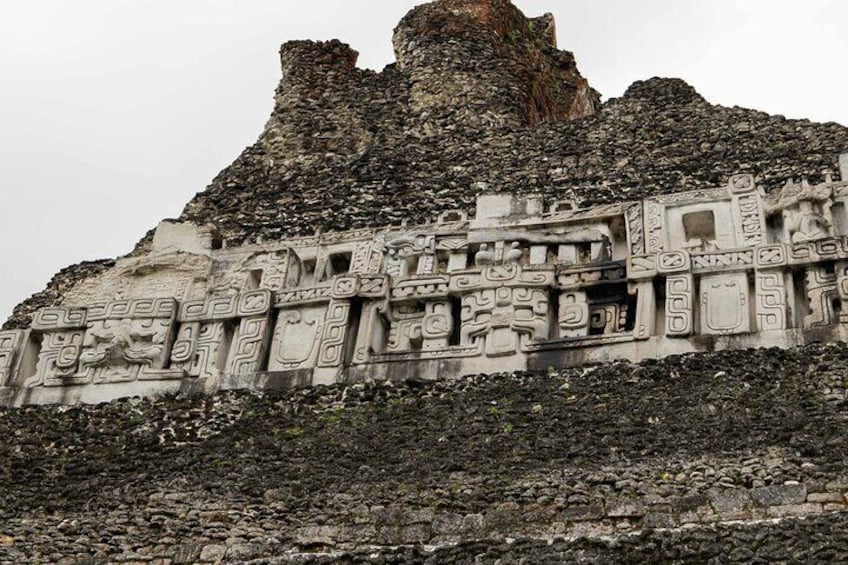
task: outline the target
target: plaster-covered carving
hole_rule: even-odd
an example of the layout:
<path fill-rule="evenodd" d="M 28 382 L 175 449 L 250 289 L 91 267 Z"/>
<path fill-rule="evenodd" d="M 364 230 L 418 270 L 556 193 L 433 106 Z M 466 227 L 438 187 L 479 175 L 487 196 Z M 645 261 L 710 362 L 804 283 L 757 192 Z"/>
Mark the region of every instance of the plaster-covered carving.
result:
<path fill-rule="evenodd" d="M 732 176 L 724 186 L 584 209 L 570 203 L 545 212 L 539 198 L 504 194 L 481 197 L 476 219 L 454 211 L 442 215 L 437 223 L 388 229 L 332 233 L 233 247 L 215 247 L 213 233 L 168 222 L 151 252 L 122 260 L 98 279 L 103 287 L 86 286 L 85 296 L 107 296 L 101 303 L 86 303 L 40 309 L 27 332 L 0 332 L 0 384 L 12 402 L 62 402 L 74 390 L 73 398 L 100 400 L 130 383 L 158 382 L 156 390 L 213 390 L 221 386 L 265 386 L 251 383 L 286 382 L 333 382 L 339 379 L 407 378 L 423 371 L 444 376 L 559 365 L 618 356 L 634 359 L 713 347 L 747 347 L 764 343 L 789 346 L 809 339 L 848 339 L 848 235 L 848 182 L 790 183 L 774 194 L 764 194 L 750 174 Z M 118 387 L 97 394 L 103 385 Z"/>

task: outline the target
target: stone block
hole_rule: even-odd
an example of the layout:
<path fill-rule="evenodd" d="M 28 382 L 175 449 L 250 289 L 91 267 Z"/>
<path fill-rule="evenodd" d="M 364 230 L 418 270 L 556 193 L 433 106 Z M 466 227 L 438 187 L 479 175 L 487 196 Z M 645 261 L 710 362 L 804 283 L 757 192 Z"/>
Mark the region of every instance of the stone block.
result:
<path fill-rule="evenodd" d="M 848 153 L 842 153 L 839 158 L 839 162 L 840 174 L 842 181 L 848 181 Z"/>
<path fill-rule="evenodd" d="M 648 528 L 673 528 L 679 526 L 673 515 L 662 512 L 648 512 L 643 519 L 643 527 Z"/>
<path fill-rule="evenodd" d="M 339 528 L 332 526 L 306 526 L 298 529 L 295 533 L 295 543 L 301 546 L 331 546 L 335 544 L 339 534 Z"/>
<path fill-rule="evenodd" d="M 186 565 L 196 563 L 201 556 L 202 551 L 204 549 L 202 545 L 189 543 L 190 544 L 182 544 L 174 548 L 171 558 L 174 565 Z"/>
<path fill-rule="evenodd" d="M 609 517 L 621 518 L 628 517 L 641 517 L 645 515 L 647 511 L 646 506 L 640 502 L 635 500 L 630 500 L 622 499 L 609 501 L 606 505 L 606 515 Z"/>
<path fill-rule="evenodd" d="M 779 518 L 793 516 L 801 516 L 821 513 L 823 509 L 822 505 L 817 503 L 802 503 L 800 504 L 792 504 L 772 506 L 768 508 L 768 516 L 774 518 Z"/>
<path fill-rule="evenodd" d="M 742 512 L 750 506 L 751 498 L 748 491 L 744 489 L 716 489 L 709 490 L 708 495 L 709 501 L 716 513 L 723 515 L 721 516 Z"/>
<path fill-rule="evenodd" d="M 807 502 L 820 503 L 845 503 L 845 498 L 843 494 L 838 492 L 822 492 L 820 493 L 811 493 L 807 495 L 806 500 Z"/>
<path fill-rule="evenodd" d="M 218 562 L 223 559 L 226 552 L 226 546 L 217 544 L 204 546 L 199 557 L 201 562 Z"/>
<path fill-rule="evenodd" d="M 213 245 L 213 234 L 211 228 L 188 223 L 164 221 L 157 226 L 153 240 L 153 251 L 176 251 L 203 255 L 207 255 L 211 252 Z"/>
<path fill-rule="evenodd" d="M 598 505 L 580 505 L 566 508 L 560 512 L 560 519 L 567 522 L 595 520 L 601 520 L 604 516 L 604 510 L 602 506 Z"/>
<path fill-rule="evenodd" d="M 799 484 L 791 484 L 789 485 L 775 485 L 757 488 L 753 490 L 752 495 L 755 502 L 761 506 L 772 506 L 802 504 L 806 501 L 807 493 L 806 486 Z"/>

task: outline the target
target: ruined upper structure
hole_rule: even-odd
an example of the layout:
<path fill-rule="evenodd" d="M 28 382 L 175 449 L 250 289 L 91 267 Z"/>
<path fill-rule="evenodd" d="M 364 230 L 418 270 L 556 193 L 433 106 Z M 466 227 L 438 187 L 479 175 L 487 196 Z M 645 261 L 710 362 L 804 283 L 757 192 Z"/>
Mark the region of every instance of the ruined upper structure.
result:
<path fill-rule="evenodd" d="M 283 73 L 272 116 L 260 138 L 188 205 L 179 220 L 164 222 L 126 258 L 72 267 L 56 277 L 47 290 L 21 305 L 0 335 L 0 401 L 13 404 L 83 402 L 175 390 L 213 391 L 225 388 L 263 388 L 380 378 L 429 378 L 562 365 L 621 357 L 636 359 L 717 348 L 799 344 L 811 339 L 843 339 L 848 297 L 848 158 L 838 159 L 848 146 L 848 129 L 710 105 L 682 81 L 654 79 L 632 85 L 623 98 L 603 104 L 576 69 L 571 53 L 557 51 L 552 17 L 527 19 L 509 2 L 498 0 L 442 0 L 413 9 L 395 29 L 396 63 L 379 74 L 355 68 L 356 53 L 339 41 L 286 43 L 281 50 Z"/>

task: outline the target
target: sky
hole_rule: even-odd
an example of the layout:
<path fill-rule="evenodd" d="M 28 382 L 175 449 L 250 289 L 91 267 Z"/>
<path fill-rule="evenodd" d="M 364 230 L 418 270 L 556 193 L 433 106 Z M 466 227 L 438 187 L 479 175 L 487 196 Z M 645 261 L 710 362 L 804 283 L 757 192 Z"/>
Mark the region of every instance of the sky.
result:
<path fill-rule="evenodd" d="M 378 70 L 394 60 L 391 44 L 392 28 L 417 1 L 393 0 L 5 0 L 0 11 L 0 322 L 21 300 L 42 289 L 57 270 L 80 261 L 122 255 L 162 219 L 178 216 L 186 202 L 258 137 L 271 110 L 273 94 L 280 77 L 278 47 L 284 40 L 340 38 L 360 52 L 359 66 Z M 743 106 L 795 118 L 848 123 L 848 1 L 835 0 L 513 0 L 529 17 L 552 11 L 556 18 L 559 47 L 574 52 L 581 72 L 606 99 L 621 96 L 631 82 L 656 76 L 683 78 L 712 103 Z"/>

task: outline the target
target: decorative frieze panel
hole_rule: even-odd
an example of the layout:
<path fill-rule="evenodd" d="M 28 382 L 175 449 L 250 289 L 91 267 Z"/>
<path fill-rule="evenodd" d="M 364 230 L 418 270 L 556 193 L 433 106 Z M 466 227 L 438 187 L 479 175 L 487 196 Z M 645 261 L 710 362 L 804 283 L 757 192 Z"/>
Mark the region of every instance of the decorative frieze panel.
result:
<path fill-rule="evenodd" d="M 677 274 L 666 277 L 666 306 L 665 311 L 666 335 L 670 337 L 678 337 L 687 336 L 693 333 L 694 329 L 693 303 L 694 297 L 694 280 L 692 274 Z"/>
<path fill-rule="evenodd" d="M 834 303 L 839 297 L 836 275 L 830 267 L 814 266 L 806 269 L 805 278 L 805 287 L 810 313 L 804 317 L 803 322 L 805 328 L 815 328 L 829 325 L 836 322 Z"/>
<path fill-rule="evenodd" d="M 311 368 L 316 366 L 318 354 L 327 308 L 327 304 L 310 304 L 294 309 L 284 309 L 279 311 L 272 341 L 268 370 L 275 371 Z"/>
<path fill-rule="evenodd" d="M 462 297 L 461 335 L 461 343 L 465 345 L 483 343 L 486 356 L 493 357 L 515 354 L 520 347 L 532 341 L 547 339 L 550 327 L 547 291 L 541 289 L 501 287 L 474 291 Z"/>
<path fill-rule="evenodd" d="M 140 379 L 157 379 L 180 378 L 184 375 L 181 370 L 165 371 L 168 363 L 178 303 L 172 299 L 140 299 L 116 301 L 91 307 L 88 312 L 88 325 L 79 355 L 79 373 L 72 377 L 80 382 L 97 384 L 133 381 Z M 57 369 L 61 370 L 63 362 L 70 361 L 70 352 L 66 360 L 59 356 L 56 363 Z"/>
<path fill-rule="evenodd" d="M 703 276 L 700 281 L 700 305 L 701 333 L 707 335 L 723 335 L 745 333 L 750 330 L 748 282 L 746 273 L 729 273 L 717 275 Z"/>
<path fill-rule="evenodd" d="M 8 331 L 0 331 L 0 387 L 5 387 L 11 376 L 17 360 L 21 352 L 25 333 L 21 330 L 10 330 Z"/>
<path fill-rule="evenodd" d="M 755 281 L 756 312 L 757 318 L 757 329 L 761 331 L 782 330 L 788 328 L 788 310 L 786 286 L 783 272 L 779 270 L 771 271 L 757 271 Z"/>
<path fill-rule="evenodd" d="M 204 251 L 186 271 L 159 252 L 123 260 L 112 279 L 130 275 L 145 285 L 120 287 L 122 299 L 90 304 L 74 295 L 61 306 L 36 311 L 29 332 L 0 332 L 0 386 L 12 382 L 31 388 L 93 385 L 147 380 L 192 379 L 207 387 L 248 381 L 257 374 L 297 371 L 297 379 L 310 374 L 321 383 L 347 376 L 387 375 L 391 371 L 380 364 L 454 361 L 439 366 L 484 371 L 521 366 L 538 353 L 542 362 L 582 358 L 570 350 L 609 346 L 639 357 L 736 343 L 755 344 L 757 337 L 723 337 L 767 331 L 769 343 L 795 343 L 811 336 L 842 335 L 848 319 L 848 235 L 839 231 L 848 219 L 845 183 L 790 183 L 777 194 L 764 194 L 751 175 L 736 175 L 720 187 L 582 209 L 575 203 L 561 204 L 545 215 L 538 198 L 531 204 L 520 196 L 492 199 L 486 216 L 470 221 L 458 212 L 435 224 L 338 233 Z M 150 288 L 151 296 L 138 295 L 135 288 Z M 392 379 L 406 370 L 394 365 Z M 178 386 L 203 388 L 192 380 Z M 508 200 L 508 210 L 494 205 Z"/>

